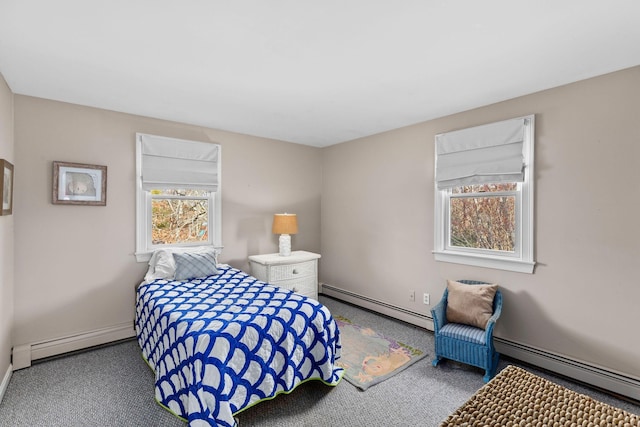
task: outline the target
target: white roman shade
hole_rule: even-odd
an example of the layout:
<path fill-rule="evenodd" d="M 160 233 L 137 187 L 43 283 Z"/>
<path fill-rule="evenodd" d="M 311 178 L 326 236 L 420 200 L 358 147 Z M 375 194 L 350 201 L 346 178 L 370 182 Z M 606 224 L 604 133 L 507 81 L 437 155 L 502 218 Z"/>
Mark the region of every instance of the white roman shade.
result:
<path fill-rule="evenodd" d="M 144 190 L 176 188 L 182 189 L 187 188 L 204 190 L 213 192 L 217 191 L 219 180 L 218 173 L 219 145 L 215 144 L 177 139 L 143 134 L 139 134 L 141 146 L 141 174 L 142 186 Z"/>
<path fill-rule="evenodd" d="M 438 190 L 468 185 L 503 182 L 524 182 L 524 157 L 523 150 L 527 118 L 518 118 L 470 128 L 440 134 L 435 136 L 436 150 L 436 182 Z"/>

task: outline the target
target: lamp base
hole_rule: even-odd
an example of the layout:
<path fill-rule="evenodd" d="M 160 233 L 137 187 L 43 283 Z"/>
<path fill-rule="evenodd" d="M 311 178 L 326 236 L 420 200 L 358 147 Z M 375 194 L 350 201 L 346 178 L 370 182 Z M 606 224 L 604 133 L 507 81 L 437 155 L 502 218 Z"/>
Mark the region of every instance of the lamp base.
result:
<path fill-rule="evenodd" d="M 291 236 L 288 234 L 281 234 L 279 238 L 279 255 L 282 256 L 290 256 L 291 254 Z"/>

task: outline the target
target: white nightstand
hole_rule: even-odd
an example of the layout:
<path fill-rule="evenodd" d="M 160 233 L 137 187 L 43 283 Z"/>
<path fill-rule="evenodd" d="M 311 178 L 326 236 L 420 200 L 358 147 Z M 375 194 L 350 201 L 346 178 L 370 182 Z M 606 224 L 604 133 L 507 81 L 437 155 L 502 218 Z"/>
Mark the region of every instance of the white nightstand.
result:
<path fill-rule="evenodd" d="M 251 268 L 251 274 L 258 279 L 274 285 L 292 290 L 298 293 L 312 298 L 318 300 L 318 282 L 317 273 L 318 269 L 317 264 L 322 255 L 304 251 L 293 251 L 290 256 L 281 256 L 277 253 L 273 254 L 255 255 L 249 256 L 249 260 Z"/>

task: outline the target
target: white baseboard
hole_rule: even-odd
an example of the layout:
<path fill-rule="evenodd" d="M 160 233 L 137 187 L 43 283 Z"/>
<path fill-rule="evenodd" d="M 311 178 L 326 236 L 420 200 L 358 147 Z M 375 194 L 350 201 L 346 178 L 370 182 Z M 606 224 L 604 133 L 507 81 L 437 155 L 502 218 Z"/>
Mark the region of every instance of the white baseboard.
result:
<path fill-rule="evenodd" d="M 606 368 L 519 343 L 495 337 L 494 342 L 498 352 L 504 355 L 599 388 L 640 401 L 640 378 L 635 377 Z M 430 314 L 418 313 L 327 284 L 320 283 L 320 293 L 335 298 L 433 331 L 433 320 Z"/>
<path fill-rule="evenodd" d="M 0 384 L 0 404 L 2 401 L 10 381 L 12 374 L 13 369 L 11 364 L 9 364 L 8 368 Z"/>
<path fill-rule="evenodd" d="M 111 342 L 134 337 L 135 333 L 131 322 L 130 322 L 109 327 L 45 341 L 19 345 L 14 347 L 13 352 L 13 371 L 31 366 L 31 361 L 83 349 Z"/>

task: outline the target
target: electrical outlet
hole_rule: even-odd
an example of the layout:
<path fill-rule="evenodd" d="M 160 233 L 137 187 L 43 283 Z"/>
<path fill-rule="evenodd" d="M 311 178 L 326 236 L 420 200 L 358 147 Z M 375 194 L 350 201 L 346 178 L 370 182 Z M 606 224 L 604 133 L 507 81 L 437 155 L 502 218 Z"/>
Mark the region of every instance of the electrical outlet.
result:
<path fill-rule="evenodd" d="M 413 302 L 414 300 L 415 302 L 415 291 L 413 290 L 412 289 L 409 293 L 409 300 Z"/>
<path fill-rule="evenodd" d="M 429 293 L 424 293 L 423 296 L 423 300 L 424 304 L 429 305 L 430 303 L 430 297 Z"/>

